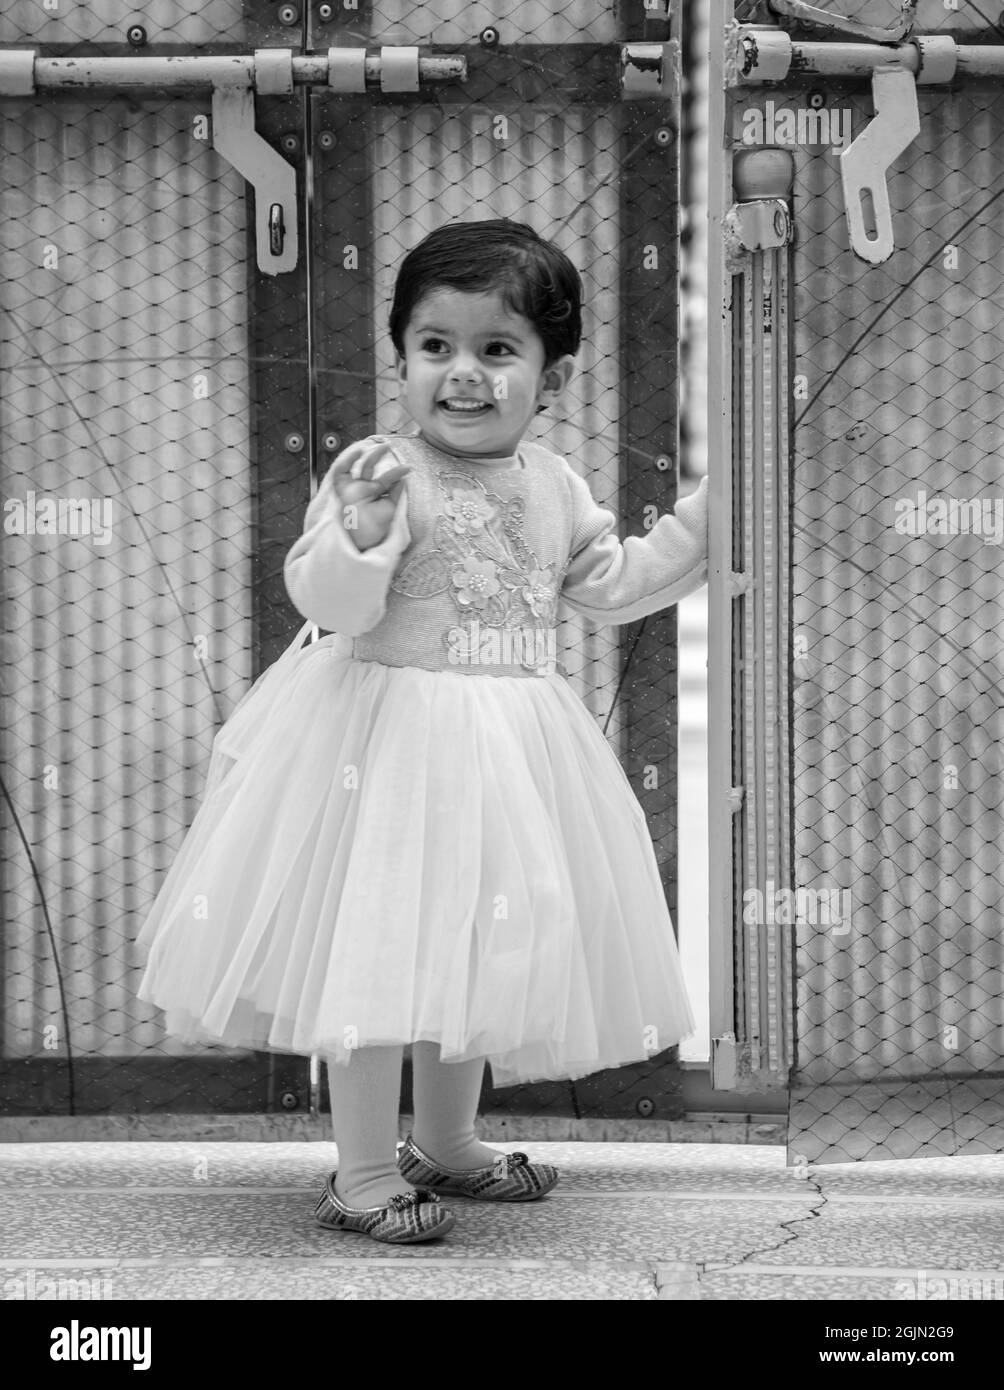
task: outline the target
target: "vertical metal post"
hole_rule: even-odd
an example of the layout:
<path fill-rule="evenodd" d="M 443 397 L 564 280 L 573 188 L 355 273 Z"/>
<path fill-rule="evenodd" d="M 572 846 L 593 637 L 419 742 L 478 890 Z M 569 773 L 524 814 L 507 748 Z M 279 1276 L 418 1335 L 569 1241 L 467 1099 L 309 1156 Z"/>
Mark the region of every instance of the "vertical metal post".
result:
<path fill-rule="evenodd" d="M 742 562 L 734 552 L 732 443 L 733 399 L 733 348 L 729 310 L 733 283 L 725 268 L 724 217 L 732 202 L 731 161 L 727 145 L 729 99 L 725 84 L 725 53 L 720 41 L 712 40 L 709 96 L 708 239 L 708 294 L 709 612 L 709 945 L 711 1067 L 712 1086 L 719 1089 L 735 1088 L 736 1013 L 734 923 L 736 855 L 733 787 L 740 782 L 733 765 L 733 597 L 731 574 Z M 712 0 L 710 34 L 719 37 L 732 19 L 732 0 Z"/>
<path fill-rule="evenodd" d="M 622 408 L 620 510 L 628 529 L 635 532 L 649 517 L 669 511 L 676 500 L 679 445 L 678 410 L 679 294 L 678 220 L 679 192 L 679 94 L 673 89 L 661 99 L 635 99 L 623 105 L 623 159 L 620 190 Z M 647 815 L 670 913 L 676 923 L 678 870 L 677 823 L 677 614 L 674 608 L 622 629 L 622 727 L 626 730 L 625 769 Z M 666 1073 L 668 1057 L 653 1059 L 659 1070 L 660 1115 L 672 1113 L 671 1094 L 680 1087 Z"/>
<path fill-rule="evenodd" d="M 307 347 L 304 318 L 306 282 L 303 256 L 293 271 L 277 276 L 264 275 L 257 267 L 255 225 L 249 211 L 247 237 L 251 426 L 250 430 L 253 509 L 252 575 L 254 679 L 278 658 L 303 620 L 287 598 L 282 569 L 287 551 L 299 535 L 310 498 L 307 444 Z M 302 201 L 303 92 L 286 97 L 257 99 L 257 130 L 298 169 L 298 196 Z M 305 1109 L 308 1101 L 307 1061 L 300 1056 L 267 1054 L 268 1084 L 262 1107 L 270 1111 Z"/>

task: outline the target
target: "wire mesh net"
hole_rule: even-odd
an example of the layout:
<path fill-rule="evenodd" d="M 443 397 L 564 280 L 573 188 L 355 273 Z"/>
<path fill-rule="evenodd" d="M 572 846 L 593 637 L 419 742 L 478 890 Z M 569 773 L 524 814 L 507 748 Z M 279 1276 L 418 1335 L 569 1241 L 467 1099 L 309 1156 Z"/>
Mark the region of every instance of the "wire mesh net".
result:
<path fill-rule="evenodd" d="M 794 146 L 793 451 L 791 536 L 792 796 L 794 884 L 839 900 L 836 913 L 806 914 L 794 924 L 797 1060 L 793 1078 L 788 1150 L 812 1162 L 1000 1150 L 1000 1077 L 1004 1060 L 1004 948 L 1000 935 L 1002 813 L 999 791 L 1002 684 L 1000 545 L 1004 539 L 1000 460 L 1002 432 L 1001 201 L 1003 197 L 1000 93 L 968 84 L 963 92 L 920 91 L 921 135 L 893 165 L 888 181 L 896 251 L 881 265 L 869 265 L 851 252 L 837 154 L 872 119 L 872 100 L 860 90 L 820 82 L 813 94 L 804 86 L 743 95 L 743 110 L 806 112 L 811 98 L 834 139 Z"/>
<path fill-rule="evenodd" d="M 522 5 L 505 17 L 503 41 L 538 46 L 492 71 L 483 45 L 474 89 L 412 98 L 318 96 L 259 106 L 260 130 L 294 132 L 282 149 L 311 179 L 303 246 L 311 245 L 309 285 L 255 276 L 250 205 L 242 181 L 214 151 L 203 124 L 210 101 L 56 95 L 4 103 L 5 167 L 16 170 L 13 210 L 0 234 L 2 491 L 24 524 L 4 537 L 4 880 L 3 1106 L 7 1113 L 269 1108 L 306 1102 L 306 1060 L 181 1046 L 134 993 L 141 969 L 131 945 L 201 800 L 213 737 L 256 675 L 276 657 L 302 622 L 282 590 L 281 559 L 299 531 L 311 483 L 351 438 L 404 426 L 385 328 L 393 272 L 407 248 L 449 217 L 514 216 L 556 240 L 581 268 L 587 291 L 587 325 L 579 375 L 560 414 L 540 419 L 538 437 L 567 457 L 635 533 L 676 499 L 676 130 L 668 103 L 621 103 L 612 7 Z M 675 909 L 675 622 L 671 612 L 617 631 L 570 620 L 561 629 L 568 675 L 613 743 L 647 812 L 672 913 Z M 490 1109 L 585 1114 L 678 1114 L 676 1056 L 653 1039 L 651 1061 L 581 1082 L 485 1094 Z M 351 42 L 476 42 L 478 8 L 445 1 L 351 18 Z M 221 2 L 194 14 L 151 6 L 150 43 L 246 49 L 253 15 Z M 110 4 L 51 13 L 43 42 L 118 50 L 123 25 L 143 18 Z M 40 34 L 38 6 L 13 6 L 0 21 L 0 42 L 33 40 Z M 512 80 L 515 62 L 535 84 L 536 102 Z"/>
<path fill-rule="evenodd" d="M 72 0 L 7 0 L 0 18 L 0 44 L 34 43 L 43 46 L 46 52 L 113 53 L 129 45 L 125 51 L 185 46 L 193 51 L 220 42 L 241 45 L 255 35 L 248 14 L 249 6 L 242 0 L 209 0 L 195 7 L 187 0 L 160 0 L 156 3 L 133 3 L 129 0 L 91 0 L 85 5 Z"/>

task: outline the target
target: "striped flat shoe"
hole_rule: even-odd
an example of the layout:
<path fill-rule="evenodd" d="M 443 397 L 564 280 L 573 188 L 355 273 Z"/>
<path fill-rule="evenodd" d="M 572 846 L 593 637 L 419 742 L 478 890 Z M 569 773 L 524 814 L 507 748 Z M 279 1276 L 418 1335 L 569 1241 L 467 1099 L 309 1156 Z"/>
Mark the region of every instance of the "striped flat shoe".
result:
<path fill-rule="evenodd" d="M 327 1180 L 324 1192 L 315 1210 L 315 1219 L 325 1229 L 363 1233 L 377 1241 L 394 1244 L 416 1243 L 445 1235 L 455 1225 L 455 1216 L 451 1210 L 440 1205 L 440 1199 L 435 1192 L 418 1188 L 412 1193 L 394 1195 L 385 1205 L 365 1208 L 350 1208 L 335 1193 L 335 1171 Z"/>
<path fill-rule="evenodd" d="M 535 1200 L 551 1190 L 559 1179 L 558 1171 L 551 1165 L 530 1162 L 527 1153 L 501 1153 L 491 1165 L 473 1170 L 455 1170 L 442 1167 L 432 1161 L 415 1143 L 409 1134 L 398 1155 L 398 1169 L 407 1180 L 423 1188 L 479 1200 L 509 1202 Z"/>

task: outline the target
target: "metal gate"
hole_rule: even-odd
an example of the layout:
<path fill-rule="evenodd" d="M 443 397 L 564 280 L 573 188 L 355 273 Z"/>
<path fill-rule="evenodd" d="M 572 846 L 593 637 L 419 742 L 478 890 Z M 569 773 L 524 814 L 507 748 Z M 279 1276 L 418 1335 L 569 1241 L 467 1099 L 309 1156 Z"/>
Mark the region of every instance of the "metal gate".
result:
<path fill-rule="evenodd" d="M 712 300 L 726 310 L 709 349 L 725 404 L 715 428 L 727 472 L 713 540 L 711 674 L 723 726 L 734 730 L 712 770 L 711 806 L 721 885 L 719 959 L 733 965 L 715 1004 L 714 1085 L 790 1086 L 789 1162 L 1004 1151 L 1004 822 L 1000 746 L 1004 722 L 1001 543 L 1004 539 L 1004 221 L 1004 33 L 973 5 L 846 3 L 839 17 L 793 0 L 718 6 L 712 127 L 726 134 L 712 174 Z"/>
<path fill-rule="evenodd" d="M 174 1042 L 133 994 L 140 968 L 131 944 L 198 805 L 214 734 L 254 678 L 280 654 L 302 621 L 286 597 L 281 569 L 318 479 L 343 443 L 403 425 L 385 324 L 394 267 L 427 230 L 453 217 L 510 216 L 557 240 L 582 270 L 587 294 L 585 346 L 567 409 L 543 418 L 539 437 L 572 460 L 630 532 L 675 501 L 677 448 L 679 43 L 664 4 L 588 1 L 558 8 L 527 0 L 497 18 L 486 5 L 458 0 L 286 4 L 209 0 L 202 5 L 14 0 L 0 17 L 4 216 L 0 237 L 0 465 L 5 503 L 4 623 L 2 1108 L 7 1114 L 319 1109 L 319 1074 L 303 1058 L 196 1049 Z M 648 816 L 672 914 L 676 909 L 676 629 L 672 611 L 618 630 L 570 619 L 562 629 L 569 676 L 613 742 Z M 580 1115 L 680 1114 L 673 1051 L 589 1080 L 486 1094 L 486 1109 Z"/>

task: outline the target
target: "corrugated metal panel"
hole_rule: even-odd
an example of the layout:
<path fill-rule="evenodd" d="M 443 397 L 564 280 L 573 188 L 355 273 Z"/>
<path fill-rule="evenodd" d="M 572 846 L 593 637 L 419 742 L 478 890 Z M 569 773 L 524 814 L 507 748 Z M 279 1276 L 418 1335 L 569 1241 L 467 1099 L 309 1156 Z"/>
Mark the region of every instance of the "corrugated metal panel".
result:
<path fill-rule="evenodd" d="M 251 680 L 250 498 L 243 184 L 192 132 L 196 109 L 182 102 L 152 108 L 113 100 L 13 106 L 2 111 L 7 187 L 0 237 L 2 486 L 5 503 L 92 498 L 110 525 L 107 537 L 4 534 L 4 761 L 12 797 L 42 883 L 62 973 L 74 1051 L 98 1056 L 180 1050 L 132 995 L 138 972 L 128 945 L 181 841 L 202 787 L 213 734 Z M 27 850 L 6 812 L 4 820 L 4 1054 L 42 1057 L 66 1045 L 52 946 Z M 202 636 L 209 649 L 201 660 L 192 644 Z"/>
<path fill-rule="evenodd" d="M 435 45 L 469 43 L 486 28 L 495 27 L 500 31 L 503 43 L 525 43 L 550 44 L 582 42 L 610 42 L 618 37 L 617 6 L 606 0 L 553 0 L 510 0 L 504 7 L 487 0 L 438 0 L 432 5 L 411 0 L 382 0 L 371 20 L 373 35 L 386 43 Z"/>
<path fill-rule="evenodd" d="M 1004 339 L 1003 104 L 998 95 L 923 93 L 921 134 L 889 180 L 897 251 L 885 265 L 866 268 L 847 248 L 837 159 L 826 149 L 801 162 L 796 192 L 797 372 L 806 375 L 808 400 L 796 405 L 793 579 L 795 636 L 805 638 L 807 654 L 796 662 L 794 743 L 797 882 L 836 884 L 851 891 L 853 927 L 847 934 L 812 926 L 798 928 L 799 1074 L 806 1083 L 967 1074 L 999 1068 L 1004 1052 L 1004 859 L 1004 804 L 999 793 L 1004 733 L 1004 580 L 999 539 L 973 534 L 899 534 L 896 517 L 917 498 L 986 499 L 1004 525 Z M 853 107 L 856 134 L 871 116 L 867 98 L 839 96 L 832 103 Z"/>
<path fill-rule="evenodd" d="M 88 43 L 124 45 L 129 27 L 139 22 L 146 30 L 150 41 L 197 45 L 225 37 L 237 43 L 244 39 L 246 28 L 246 6 L 242 0 L 209 0 L 194 6 L 190 0 L 157 0 L 156 5 L 134 0 L 89 0 L 86 4 L 72 0 L 56 0 L 52 5 L 43 5 L 42 0 L 5 0 L 0 20 L 0 43 L 15 43 L 28 40 L 44 44 Z"/>

